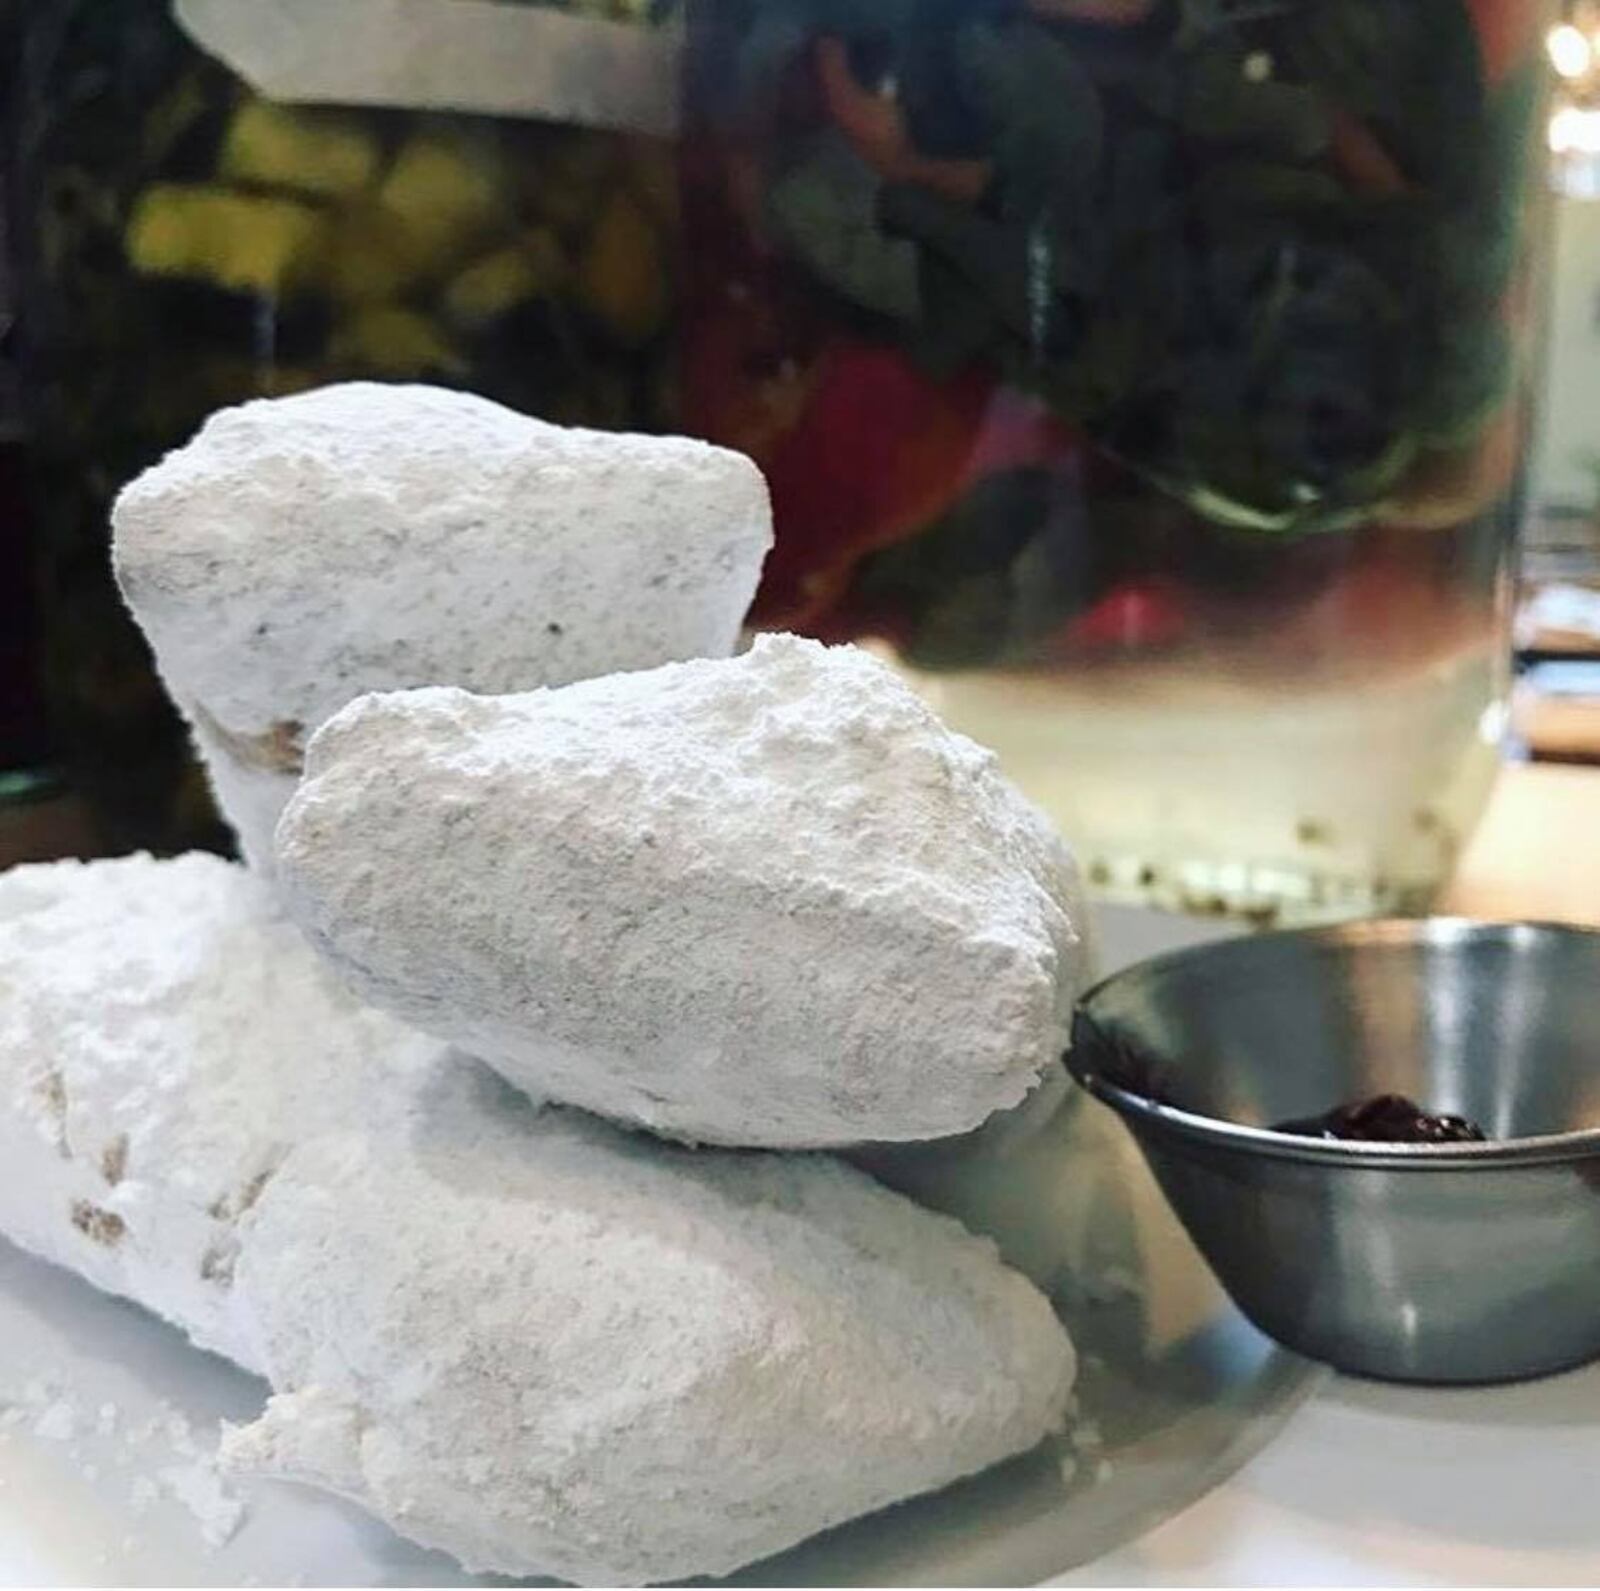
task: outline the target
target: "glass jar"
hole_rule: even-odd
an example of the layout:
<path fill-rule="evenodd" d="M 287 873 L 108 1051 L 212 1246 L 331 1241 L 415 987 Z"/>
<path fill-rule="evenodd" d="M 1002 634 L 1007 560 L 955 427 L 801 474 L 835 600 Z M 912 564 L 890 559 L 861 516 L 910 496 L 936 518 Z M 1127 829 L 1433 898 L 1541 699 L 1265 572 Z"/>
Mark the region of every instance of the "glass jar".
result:
<path fill-rule="evenodd" d="M 92 799 L 105 849 L 229 844 L 139 635 L 114 586 L 108 554 L 108 506 L 123 482 L 189 437 L 216 407 L 344 379 L 420 380 L 470 387 L 526 412 L 563 422 L 656 431 L 676 426 L 677 171 L 667 130 L 679 50 L 672 38 L 653 50 L 644 0 L 544 9 L 417 0 L 398 21 L 392 6 L 279 7 L 275 1 L 31 0 L 0 28 L 0 52 L 13 72 L 4 144 L 27 433 L 24 454 L 40 593 L 36 627 L 54 737 L 77 790 Z M 206 17 L 228 62 L 201 42 L 184 18 Z M 491 56 L 496 37 L 522 42 L 498 71 Z M 507 114 L 469 114 L 451 105 L 496 101 Z M 635 74 L 625 83 L 601 81 L 619 60 Z"/>
<path fill-rule="evenodd" d="M 1519 0 L 702 0 L 689 11 L 684 420 L 689 428 L 751 452 L 772 482 L 778 540 L 755 611 L 760 623 L 881 646 L 959 728 L 994 746 L 1011 773 L 1062 823 L 1103 897 L 1260 920 L 1303 920 L 1425 907 L 1481 811 L 1495 768 L 1508 671 L 1507 574 L 1519 502 L 1535 280 L 1543 7 Z"/>

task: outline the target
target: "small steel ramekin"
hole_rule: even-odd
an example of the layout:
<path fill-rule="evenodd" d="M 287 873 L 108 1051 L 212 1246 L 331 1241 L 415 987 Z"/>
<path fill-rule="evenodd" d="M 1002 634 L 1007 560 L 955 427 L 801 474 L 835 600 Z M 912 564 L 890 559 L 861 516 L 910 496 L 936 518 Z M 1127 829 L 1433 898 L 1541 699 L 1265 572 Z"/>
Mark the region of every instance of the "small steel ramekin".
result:
<path fill-rule="evenodd" d="M 1489 925 L 1437 918 L 1268 934 L 1176 953 L 1140 964 L 1100 984 L 1082 1001 L 1068 1066 L 1088 1091 L 1122 1114 L 1177 1214 L 1241 1310 L 1276 1340 L 1348 1372 L 1399 1380 L 1468 1383 L 1546 1374 L 1600 1355 L 1600 932 L 1537 924 Z M 1329 1141 L 1272 1131 L 1271 1124 L 1311 1117 L 1343 1103 L 1393 1092 L 1480 1123 L 1491 1141 L 1428 1146 Z"/>

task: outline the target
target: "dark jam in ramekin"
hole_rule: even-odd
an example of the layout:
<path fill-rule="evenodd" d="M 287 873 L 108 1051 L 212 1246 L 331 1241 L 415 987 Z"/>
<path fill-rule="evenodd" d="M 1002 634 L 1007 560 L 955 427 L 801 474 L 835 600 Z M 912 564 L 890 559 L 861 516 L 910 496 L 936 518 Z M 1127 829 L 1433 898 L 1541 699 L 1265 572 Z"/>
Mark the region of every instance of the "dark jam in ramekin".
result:
<path fill-rule="evenodd" d="M 1318 1139 L 1421 1144 L 1439 1144 L 1486 1141 L 1487 1135 L 1476 1123 L 1460 1115 L 1430 1113 L 1404 1095 L 1386 1094 L 1341 1105 L 1322 1115 L 1278 1123 L 1274 1131 Z"/>

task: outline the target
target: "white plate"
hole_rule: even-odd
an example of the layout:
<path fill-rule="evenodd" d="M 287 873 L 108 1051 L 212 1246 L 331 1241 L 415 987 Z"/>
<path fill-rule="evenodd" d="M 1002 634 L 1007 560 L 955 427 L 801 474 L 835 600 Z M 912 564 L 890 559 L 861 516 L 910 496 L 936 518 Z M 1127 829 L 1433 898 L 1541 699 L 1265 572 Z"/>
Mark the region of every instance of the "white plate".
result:
<path fill-rule="evenodd" d="M 1056 1300 L 1083 1354 L 1079 1420 L 1068 1436 L 965 1483 L 842 1527 L 737 1577 L 747 1584 L 1031 1584 L 1110 1551 L 1187 1506 L 1254 1454 L 1319 1380 L 1319 1372 L 1268 1344 L 1226 1304 L 1116 1125 L 1061 1080 L 1045 1086 L 1026 1107 L 963 1141 L 874 1153 L 869 1163 L 885 1179 L 993 1234 L 1005 1252 Z M 265 1394 L 261 1383 L 190 1347 L 175 1331 L 0 1243 L 0 1584 L 473 1584 L 449 1560 L 413 1547 L 337 1500 L 283 1486 L 236 1492 L 212 1467 L 218 1420 L 249 1418 Z M 1214 935 L 1217 929 L 1133 912 L 1106 912 L 1103 922 L 1108 965 Z"/>

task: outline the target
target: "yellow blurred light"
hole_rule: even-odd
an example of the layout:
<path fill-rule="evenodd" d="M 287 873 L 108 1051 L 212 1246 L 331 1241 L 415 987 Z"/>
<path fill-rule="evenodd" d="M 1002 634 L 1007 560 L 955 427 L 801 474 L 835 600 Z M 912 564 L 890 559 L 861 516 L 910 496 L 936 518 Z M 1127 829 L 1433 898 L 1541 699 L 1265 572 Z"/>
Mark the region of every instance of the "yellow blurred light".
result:
<path fill-rule="evenodd" d="M 1594 52 L 1589 38 L 1574 25 L 1567 23 L 1551 28 L 1546 39 L 1547 52 L 1557 73 L 1567 79 L 1581 78 L 1590 70 L 1593 63 Z"/>

